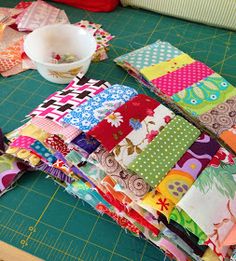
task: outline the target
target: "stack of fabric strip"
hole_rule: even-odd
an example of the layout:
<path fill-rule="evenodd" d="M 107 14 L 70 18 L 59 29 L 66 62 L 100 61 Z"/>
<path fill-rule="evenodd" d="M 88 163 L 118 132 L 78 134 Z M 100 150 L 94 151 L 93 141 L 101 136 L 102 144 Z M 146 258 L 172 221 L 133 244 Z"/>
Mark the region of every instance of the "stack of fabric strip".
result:
<path fill-rule="evenodd" d="M 189 122 L 149 96 L 137 93 L 135 89 L 117 84 L 111 86 L 107 81 L 97 80 L 77 76 L 67 87 L 52 94 L 26 117 L 30 120 L 25 124 L 7 135 L 9 142 L 6 153 L 22 160 L 37 169 L 44 171 L 65 188 L 67 192 L 85 201 L 100 213 L 106 214 L 112 218 L 122 227 L 128 230 L 136 236 L 143 237 L 162 249 L 172 258 L 183 261 L 192 260 L 227 260 L 231 255 L 234 238 L 236 213 L 236 161 L 233 155 L 223 148 L 212 138 L 195 127 Z"/>
<path fill-rule="evenodd" d="M 169 43 L 158 41 L 157 42 L 116 58 L 115 62 L 126 70 L 132 75 L 165 100 L 190 118 L 214 137 L 218 138 L 229 146 L 236 153 L 236 89 L 225 79 L 204 64 L 195 60 Z"/>

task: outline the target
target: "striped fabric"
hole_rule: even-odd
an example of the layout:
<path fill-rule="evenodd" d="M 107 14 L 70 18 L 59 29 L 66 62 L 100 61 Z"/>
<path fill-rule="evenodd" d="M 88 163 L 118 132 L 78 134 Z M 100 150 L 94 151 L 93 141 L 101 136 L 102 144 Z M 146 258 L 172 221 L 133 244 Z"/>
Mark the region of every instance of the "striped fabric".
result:
<path fill-rule="evenodd" d="M 121 3 L 125 6 L 131 6 L 138 7 L 164 14 L 181 18 L 188 20 L 225 28 L 236 30 L 236 0 L 121 0 Z"/>

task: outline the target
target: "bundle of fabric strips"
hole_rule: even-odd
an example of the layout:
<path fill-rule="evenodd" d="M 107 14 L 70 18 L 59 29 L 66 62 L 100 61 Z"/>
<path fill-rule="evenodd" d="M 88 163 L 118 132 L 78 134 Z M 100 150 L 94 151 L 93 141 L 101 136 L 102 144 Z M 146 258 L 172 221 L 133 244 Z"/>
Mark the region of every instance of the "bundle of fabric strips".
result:
<path fill-rule="evenodd" d="M 32 2 L 20 2 L 13 8 L 0 8 L 0 72 L 2 76 L 7 77 L 24 71 L 30 69 L 35 69 L 33 64 L 23 51 L 23 45 L 25 36 L 30 32 L 45 25 L 54 24 L 65 24 L 70 22 L 64 10 L 61 10 L 41 0 L 39 0 Z M 109 42 L 114 36 L 102 29 L 100 24 L 96 24 L 82 19 L 80 22 L 75 23 L 75 25 L 90 31 L 94 36 L 97 42 L 97 49 L 93 57 L 93 61 L 101 61 L 108 58 L 107 53 L 109 49 Z"/>
<path fill-rule="evenodd" d="M 234 152 L 236 152 L 236 114 L 235 110 L 236 106 L 236 89 L 228 81 L 201 62 L 195 60 L 188 55 L 167 42 L 158 41 L 152 44 L 123 55 L 115 59 L 115 62 L 126 70 L 139 81 L 146 86 L 176 109 L 182 112 L 187 117 L 198 125 L 201 129 L 205 129 L 213 137 L 215 137 L 225 144 Z"/>
<path fill-rule="evenodd" d="M 229 260 L 235 244 L 236 220 L 236 158 L 211 137 L 198 129 L 186 120 L 152 98 L 143 94 L 139 94 L 133 88 L 116 84 L 112 86 L 106 81 L 77 76 L 67 87 L 52 94 L 28 115 L 28 122 L 17 129 L 6 135 L 9 142 L 5 154 L 23 161 L 35 169 L 41 170 L 64 187 L 67 192 L 85 201 L 100 213 L 108 215 L 122 227 L 128 230 L 136 236 L 145 238 L 165 251 L 167 255 L 174 259 L 182 261 L 193 260 Z"/>

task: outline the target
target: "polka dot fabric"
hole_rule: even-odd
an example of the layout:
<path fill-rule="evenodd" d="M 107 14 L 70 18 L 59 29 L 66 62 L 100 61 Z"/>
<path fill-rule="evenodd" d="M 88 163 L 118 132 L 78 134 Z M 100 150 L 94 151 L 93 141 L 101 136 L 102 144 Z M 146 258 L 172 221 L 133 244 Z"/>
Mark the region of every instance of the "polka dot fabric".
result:
<path fill-rule="evenodd" d="M 115 62 L 121 63 L 125 61 L 126 62 L 133 66 L 135 69 L 139 70 L 145 67 L 153 65 L 161 62 L 166 61 L 179 55 L 183 53 L 182 52 L 170 44 L 171 43 L 158 41 L 153 44 L 147 46 L 138 50 L 132 52 L 119 57 L 115 60 Z"/>
<path fill-rule="evenodd" d="M 49 163 L 53 163 L 57 160 L 55 156 L 51 154 L 49 150 L 40 142 L 38 141 L 36 141 L 32 144 L 31 144 L 30 148 L 45 159 Z"/>
<path fill-rule="evenodd" d="M 195 83 L 209 76 L 215 72 L 204 64 L 198 61 L 195 62 L 190 64 L 173 72 L 167 74 L 159 78 L 157 78 L 151 81 L 153 85 L 157 87 L 159 89 L 165 94 L 169 96 L 171 96 L 178 92 L 183 90 Z"/>
<path fill-rule="evenodd" d="M 135 172 L 145 179 L 146 182 L 153 187 L 154 186 L 159 184 L 168 172 L 183 155 L 198 137 L 200 135 L 200 131 L 187 121 L 180 116 L 176 116 L 146 148 L 128 167 L 131 170 Z"/>
<path fill-rule="evenodd" d="M 34 143 L 36 140 L 36 139 L 26 136 L 20 136 L 14 140 L 11 144 L 12 147 L 22 148 L 23 149 L 30 149 L 30 145 Z"/>

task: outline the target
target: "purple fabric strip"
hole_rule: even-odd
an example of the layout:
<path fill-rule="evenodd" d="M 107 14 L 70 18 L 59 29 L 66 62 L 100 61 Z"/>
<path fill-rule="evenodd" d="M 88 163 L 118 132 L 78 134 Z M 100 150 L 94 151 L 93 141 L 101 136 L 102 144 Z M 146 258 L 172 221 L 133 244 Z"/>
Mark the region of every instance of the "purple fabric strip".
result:
<path fill-rule="evenodd" d="M 91 137 L 87 137 L 85 133 L 83 131 L 81 134 L 76 137 L 76 138 L 72 140 L 72 143 L 76 144 L 77 146 L 85 151 L 89 154 L 90 154 L 96 150 L 100 144 L 97 140 Z"/>
<path fill-rule="evenodd" d="M 200 175 L 203 170 L 204 169 L 205 169 L 212 158 L 216 153 L 219 150 L 220 146 L 216 141 L 206 134 L 201 134 L 201 135 L 192 145 L 181 158 L 176 164 L 173 168 L 174 169 L 183 171 L 189 173 L 195 180 Z"/>
<path fill-rule="evenodd" d="M 81 171 L 76 167 L 73 165 L 72 167 L 71 165 L 71 170 L 78 176 L 83 178 L 83 179 L 87 181 L 94 187 L 96 187 L 96 185 Z M 66 166 L 69 166 L 69 163 L 68 162 L 61 153 L 57 152 L 53 155 L 57 158 L 63 161 Z"/>
<path fill-rule="evenodd" d="M 37 166 L 37 169 L 47 173 L 61 180 L 62 181 L 70 184 L 71 183 L 75 180 L 74 179 L 68 176 L 60 170 L 52 167 L 46 164 L 47 163 L 42 163 L 42 164 Z"/>

